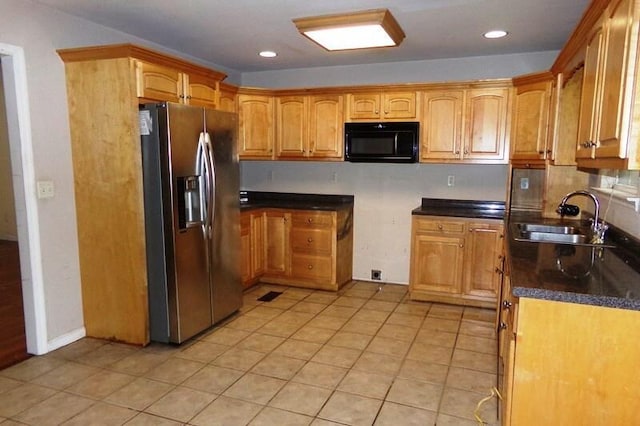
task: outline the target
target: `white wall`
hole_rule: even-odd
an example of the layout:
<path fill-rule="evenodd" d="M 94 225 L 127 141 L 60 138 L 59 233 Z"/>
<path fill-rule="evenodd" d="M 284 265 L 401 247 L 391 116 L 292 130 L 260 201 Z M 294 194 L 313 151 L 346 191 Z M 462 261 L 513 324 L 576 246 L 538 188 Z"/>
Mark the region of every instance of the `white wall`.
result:
<path fill-rule="evenodd" d="M 381 84 L 436 82 L 499 78 L 510 78 L 515 76 L 549 69 L 559 51 L 530 52 L 529 53 L 450 59 L 430 60 L 379 64 L 325 67 L 242 73 L 242 86 L 281 88 L 341 86 L 346 85 Z"/>
<path fill-rule="evenodd" d="M 68 115 L 65 83 L 64 66 L 55 49 L 101 44 L 132 42 L 176 55 L 180 54 L 122 33 L 59 12 L 29 0 L 1 0 L 0 5 L 0 15 L 3 19 L 0 28 L 0 43 L 21 47 L 25 53 L 36 180 L 54 180 L 56 193 L 54 198 L 37 201 L 40 231 L 46 312 L 47 342 L 64 342 L 66 336 L 75 336 L 83 326 L 73 182 Z M 204 64 L 225 72 L 229 71 L 212 64 Z M 18 226 L 26 226 L 25 221 L 18 218 Z M 240 78 L 237 72 L 233 77 L 238 82 Z"/>
<path fill-rule="evenodd" d="M 408 284 L 410 240 L 411 211 L 420 205 L 422 198 L 475 199 L 505 201 L 508 166 L 492 165 L 363 164 L 349 163 L 243 161 L 241 167 L 243 189 L 263 191 L 354 195 L 354 279 L 370 280 L 370 269 L 382 269 L 382 279 L 388 282 Z M 455 176 L 455 186 L 447 187 L 447 178 L 450 174 Z"/>

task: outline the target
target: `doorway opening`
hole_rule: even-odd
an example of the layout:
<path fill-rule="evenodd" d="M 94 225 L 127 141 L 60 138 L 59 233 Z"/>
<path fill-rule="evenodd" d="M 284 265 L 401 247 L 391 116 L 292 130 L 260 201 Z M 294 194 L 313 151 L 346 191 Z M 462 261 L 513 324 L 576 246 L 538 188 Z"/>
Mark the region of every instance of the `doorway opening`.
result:
<path fill-rule="evenodd" d="M 13 262 L 19 262 L 19 280 L 22 294 L 24 329 L 27 353 L 36 355 L 45 354 L 48 350 L 46 316 L 45 308 L 37 202 L 35 191 L 35 174 L 31 133 L 31 123 L 29 109 L 25 58 L 23 48 L 0 43 L 0 61 L 2 78 L 3 106 L 6 123 L 5 135 L 8 142 L 11 184 L 14 204 L 16 240 L 19 252 Z"/>

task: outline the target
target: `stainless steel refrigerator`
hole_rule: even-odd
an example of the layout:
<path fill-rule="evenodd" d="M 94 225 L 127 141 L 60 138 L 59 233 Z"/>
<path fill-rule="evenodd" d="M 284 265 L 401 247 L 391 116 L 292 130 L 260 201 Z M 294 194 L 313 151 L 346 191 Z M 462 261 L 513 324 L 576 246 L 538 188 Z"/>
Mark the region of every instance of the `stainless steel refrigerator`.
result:
<path fill-rule="evenodd" d="M 236 147 L 237 125 L 236 114 L 172 103 L 142 105 L 139 112 L 142 149 L 149 306 L 150 341 L 181 343 L 237 311 L 242 303 L 242 288 L 240 275 L 239 184 L 239 167 Z"/>

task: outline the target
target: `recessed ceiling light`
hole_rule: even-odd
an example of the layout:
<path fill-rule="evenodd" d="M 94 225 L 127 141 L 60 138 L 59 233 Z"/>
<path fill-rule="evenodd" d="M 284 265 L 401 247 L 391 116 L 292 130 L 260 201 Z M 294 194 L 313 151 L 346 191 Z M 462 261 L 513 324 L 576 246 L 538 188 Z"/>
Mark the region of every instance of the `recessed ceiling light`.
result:
<path fill-rule="evenodd" d="M 273 51 L 262 51 L 258 54 L 262 57 L 267 58 L 272 58 L 277 56 L 277 53 Z"/>
<path fill-rule="evenodd" d="M 330 51 L 368 48 L 377 47 L 389 47 L 399 45 L 406 36 L 395 19 L 387 9 L 375 9 L 359 12 L 294 19 L 293 22 L 301 33 L 324 48 Z"/>
<path fill-rule="evenodd" d="M 501 30 L 492 30 L 492 31 L 485 32 L 483 36 L 488 39 L 493 39 L 505 37 L 508 33 L 507 31 Z"/>

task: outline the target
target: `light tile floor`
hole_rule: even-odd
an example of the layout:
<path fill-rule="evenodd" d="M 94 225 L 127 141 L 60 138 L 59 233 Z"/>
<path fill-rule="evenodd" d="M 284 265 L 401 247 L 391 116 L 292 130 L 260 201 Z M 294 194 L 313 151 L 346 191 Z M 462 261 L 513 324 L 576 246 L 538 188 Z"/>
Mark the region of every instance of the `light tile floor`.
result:
<path fill-rule="evenodd" d="M 474 415 L 477 403 L 487 395 L 496 383 L 496 346 L 493 310 L 408 301 L 405 286 L 354 281 L 336 293 L 268 285 L 262 285 L 245 293 L 243 309 L 220 325 L 179 347 L 155 344 L 142 348 L 86 338 L 43 356 L 35 357 L 0 372 L 0 424 L 5 425 L 25 424 L 36 425 L 274 425 L 446 425 L 470 426 L 477 425 Z M 481 406 L 480 413 L 486 424 L 497 424 L 495 398 Z M 272 289 L 283 293 L 271 302 L 260 302 L 256 299 Z"/>

